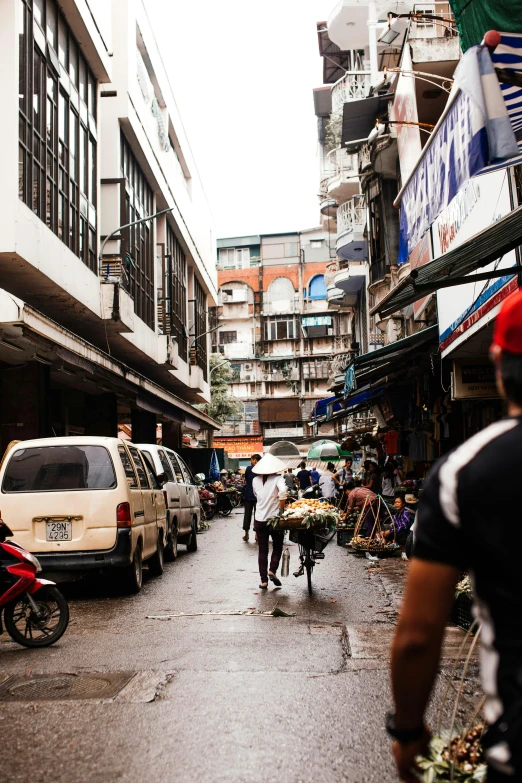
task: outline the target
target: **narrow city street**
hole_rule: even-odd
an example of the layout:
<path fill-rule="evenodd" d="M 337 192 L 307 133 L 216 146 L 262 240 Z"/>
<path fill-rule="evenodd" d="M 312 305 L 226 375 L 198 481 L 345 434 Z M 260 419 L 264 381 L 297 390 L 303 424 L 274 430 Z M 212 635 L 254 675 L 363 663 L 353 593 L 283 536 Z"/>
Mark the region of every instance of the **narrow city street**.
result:
<path fill-rule="evenodd" d="M 188 554 L 182 546 L 176 563 L 167 565 L 162 578 L 146 579 L 142 592 L 135 597 L 119 597 L 106 585 L 69 586 L 64 589 L 70 601 L 71 623 L 60 643 L 46 650 L 24 650 L 3 636 L 0 645 L 0 727 L 2 746 L 1 783 L 31 780 L 37 783 L 172 781 L 327 783 L 385 783 L 396 780 L 383 723 L 389 703 L 388 651 L 406 564 L 400 560 L 372 562 L 349 555 L 332 541 L 314 573 L 314 597 L 309 598 L 304 577 L 297 579 L 291 575 L 297 564 L 296 546 L 291 545 L 290 576 L 283 580 L 283 588 L 259 592 L 256 544 L 242 542 L 240 509 L 227 519 L 218 518 L 198 537 L 199 551 Z M 276 606 L 293 617 L 230 615 L 226 612 L 270 611 Z M 460 631 L 450 629 L 445 655 L 452 657 L 460 640 Z"/>

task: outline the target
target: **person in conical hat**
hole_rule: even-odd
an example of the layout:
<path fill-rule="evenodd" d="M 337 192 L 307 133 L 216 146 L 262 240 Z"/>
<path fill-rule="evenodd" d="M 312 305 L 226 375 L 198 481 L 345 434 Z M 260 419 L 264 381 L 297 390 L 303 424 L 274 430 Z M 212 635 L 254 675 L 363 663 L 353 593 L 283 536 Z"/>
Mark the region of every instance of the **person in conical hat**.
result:
<path fill-rule="evenodd" d="M 267 525 L 267 520 L 275 516 L 284 508 L 287 495 L 287 487 L 283 477 L 279 474 L 286 469 L 285 463 L 274 455 L 265 454 L 253 468 L 253 473 L 256 474 L 252 484 L 253 491 L 256 498 L 254 529 L 257 535 L 258 543 L 258 562 L 261 581 L 259 587 L 263 590 L 267 590 L 269 578 L 277 588 L 283 586 L 276 574 L 282 556 L 284 536 L 284 531 L 276 530 Z M 269 571 L 268 568 L 269 540 L 272 536 L 272 552 Z"/>

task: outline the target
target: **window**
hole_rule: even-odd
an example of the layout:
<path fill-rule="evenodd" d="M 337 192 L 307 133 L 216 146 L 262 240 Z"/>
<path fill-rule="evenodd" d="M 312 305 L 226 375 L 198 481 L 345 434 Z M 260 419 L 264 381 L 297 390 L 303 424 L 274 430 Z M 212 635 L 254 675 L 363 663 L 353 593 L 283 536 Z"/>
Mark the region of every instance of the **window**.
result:
<path fill-rule="evenodd" d="M 312 300 L 322 300 L 326 299 L 327 295 L 327 290 L 324 275 L 317 275 L 310 281 L 309 290 L 309 298 Z"/>
<path fill-rule="evenodd" d="M 9 461 L 4 477 L 2 489 L 3 493 L 30 492 L 43 492 L 103 489 L 114 489 L 117 484 L 112 460 L 106 448 L 99 446 L 70 446 L 66 445 L 25 448 L 16 450 Z"/>
<path fill-rule="evenodd" d="M 295 339 L 295 323 L 293 319 L 275 319 L 265 322 L 265 340 L 276 340 Z"/>
<path fill-rule="evenodd" d="M 183 483 L 184 481 L 183 474 L 176 455 L 172 452 L 168 451 L 168 455 L 171 463 L 178 483 Z"/>
<path fill-rule="evenodd" d="M 194 318 L 195 336 L 197 337 L 196 346 L 196 359 L 197 365 L 203 370 L 203 374 L 205 381 L 207 378 L 207 308 L 206 310 L 207 298 L 205 292 L 198 280 L 194 275 Z"/>
<path fill-rule="evenodd" d="M 55 0 L 20 0 L 19 59 L 19 198 L 93 271 L 97 273 L 96 233 L 97 177 L 97 145 L 96 140 L 97 84 Z M 79 66 L 91 88 L 84 93 L 77 93 Z M 44 36 L 46 41 L 45 53 L 41 51 L 34 35 L 34 23 L 41 28 L 36 37 Z"/>
<path fill-rule="evenodd" d="M 141 455 L 143 460 L 150 485 L 154 489 L 162 489 L 158 480 L 154 469 L 153 460 L 151 456 L 148 452 L 144 451 Z"/>
<path fill-rule="evenodd" d="M 191 484 L 189 483 L 194 483 L 194 481 L 190 470 L 186 464 L 182 459 L 182 458 L 178 456 L 178 460 L 183 473 L 184 479 L 185 482 Z"/>
<path fill-rule="evenodd" d="M 219 331 L 219 343 L 224 345 L 225 344 L 237 343 L 237 331 Z"/>
<path fill-rule="evenodd" d="M 324 243 L 324 240 L 320 239 L 318 240 L 311 240 L 310 243 L 310 247 L 313 248 L 319 248 L 323 247 Z"/>
<path fill-rule="evenodd" d="M 248 248 L 223 248 L 219 249 L 219 264 L 221 269 L 234 269 L 249 268 L 250 264 L 250 249 Z"/>
<path fill-rule="evenodd" d="M 128 453 L 123 445 L 118 446 L 118 450 L 120 457 L 125 473 L 128 484 L 130 488 L 137 489 L 138 487 L 137 479 L 133 465 Z"/>
<path fill-rule="evenodd" d="M 174 476 L 172 468 L 165 454 L 162 450 L 158 450 L 158 454 L 163 470 L 167 475 L 169 481 L 174 481 Z"/>
<path fill-rule="evenodd" d="M 141 488 L 148 489 L 149 485 L 139 450 L 133 446 L 129 446 L 133 461 L 139 481 Z"/>
<path fill-rule="evenodd" d="M 187 331 L 186 327 L 187 321 L 187 267 L 185 254 L 171 226 L 167 222 L 166 272 L 166 282 L 165 299 L 167 322 L 170 327 L 170 332 L 178 344 L 178 352 L 183 361 L 187 361 Z"/>
<path fill-rule="evenodd" d="M 125 259 L 129 292 L 134 300 L 134 311 L 151 329 L 155 329 L 154 296 L 154 265 L 152 224 L 149 222 L 130 227 L 123 232 L 122 255 Z M 153 214 L 153 193 L 122 131 L 121 134 L 121 169 L 126 182 L 125 206 L 123 223 L 131 223 Z"/>
<path fill-rule="evenodd" d="M 294 286 L 290 279 L 283 277 L 278 277 L 271 282 L 266 293 L 266 298 L 269 303 L 279 302 L 283 304 L 293 304 L 295 297 L 295 291 Z"/>
<path fill-rule="evenodd" d="M 285 243 L 285 257 L 289 258 L 290 257 L 294 257 L 298 256 L 298 243 L 296 242 L 292 242 L 290 243 Z"/>

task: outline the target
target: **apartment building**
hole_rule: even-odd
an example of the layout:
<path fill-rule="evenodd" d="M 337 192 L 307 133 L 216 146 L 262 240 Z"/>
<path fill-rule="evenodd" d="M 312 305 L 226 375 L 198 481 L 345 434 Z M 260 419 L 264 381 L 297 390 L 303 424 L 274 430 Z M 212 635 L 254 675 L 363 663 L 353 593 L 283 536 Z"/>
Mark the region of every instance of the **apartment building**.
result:
<path fill-rule="evenodd" d="M 0 7 L 0 38 L 4 59 L 0 89 L 3 114 L 0 130 L 0 350 L 0 452 L 10 440 L 57 434 L 117 434 L 119 424 L 131 425 L 133 439 L 155 441 L 157 424 L 161 422 L 164 441 L 179 447 L 183 433 L 208 433 L 208 440 L 217 424 L 192 406 L 208 400 L 208 308 L 216 302 L 215 244 L 206 198 L 142 0 L 106 0 L 101 2 L 42 0 L 5 0 Z"/>
<path fill-rule="evenodd" d="M 282 441 L 293 441 L 296 456 L 301 451 L 306 453 L 312 432 L 308 425 L 317 400 L 326 396 L 329 383 L 338 370 L 338 358 L 358 349 L 356 323 L 350 311 L 340 313 L 329 308 L 325 275 L 335 251 L 325 230 L 318 228 L 292 233 L 218 239 L 218 305 L 216 316 L 218 328 L 213 334 L 213 348 L 231 362 L 233 377 L 230 393 L 244 404 L 244 415 L 225 424 L 216 441 L 229 448 L 229 453 L 244 456 Z"/>
<path fill-rule="evenodd" d="M 463 44 L 449 2 L 360 4 L 355 0 L 341 0 L 326 23 L 318 24 L 319 49 L 324 61 L 324 85 L 313 92 L 321 152 L 320 208 L 323 226 L 334 239 L 337 255 L 328 280 L 329 299 L 342 303 L 348 287 L 354 288 L 361 265 L 367 265 L 368 285 L 360 289 L 358 307 L 367 311 L 368 344 L 348 365 L 345 376 L 331 384 L 340 409 L 318 405 L 317 425 L 335 427 L 339 434 L 393 426 L 406 433 L 413 429 L 429 440 L 426 463 L 503 414 L 487 354 L 495 316 L 504 298 L 517 287 L 519 280 L 512 270 L 520 265 L 522 187 L 520 125 L 517 109 L 522 98 L 519 80 L 522 40 L 519 32 L 508 33 L 513 24 L 509 14 L 482 23 L 505 25 L 488 50 L 494 68 L 514 71 L 514 76 L 499 74 L 495 100 L 505 104 L 505 115 L 511 121 L 512 138 L 500 163 L 484 143 L 482 155 L 474 156 L 475 133 L 484 120 L 479 108 L 481 97 L 459 88 L 457 65 L 467 56 L 467 68 L 473 68 L 474 51 L 462 53 L 472 43 L 479 45 L 488 29 L 460 20 Z"/>

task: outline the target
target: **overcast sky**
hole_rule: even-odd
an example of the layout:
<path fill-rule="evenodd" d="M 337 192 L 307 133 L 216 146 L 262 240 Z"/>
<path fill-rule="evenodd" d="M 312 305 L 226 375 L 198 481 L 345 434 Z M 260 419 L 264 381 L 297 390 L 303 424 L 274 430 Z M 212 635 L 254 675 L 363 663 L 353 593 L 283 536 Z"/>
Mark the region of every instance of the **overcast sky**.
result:
<path fill-rule="evenodd" d="M 147 7 L 214 217 L 217 237 L 223 237 L 298 230 L 318 225 L 319 161 L 312 89 L 322 85 L 322 61 L 319 55 L 315 22 L 327 19 L 337 0 L 148 0 Z"/>

